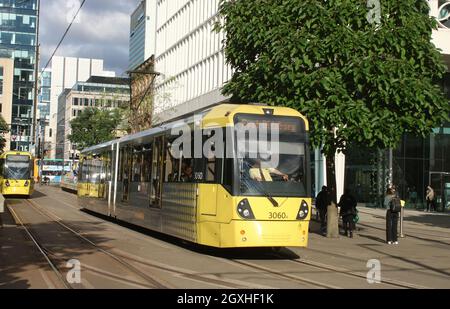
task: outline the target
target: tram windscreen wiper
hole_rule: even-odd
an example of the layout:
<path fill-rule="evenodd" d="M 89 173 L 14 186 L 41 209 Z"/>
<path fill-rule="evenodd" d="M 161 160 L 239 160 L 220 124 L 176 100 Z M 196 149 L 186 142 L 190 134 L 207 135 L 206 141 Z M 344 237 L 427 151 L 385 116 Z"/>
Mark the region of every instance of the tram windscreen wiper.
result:
<path fill-rule="evenodd" d="M 243 173 L 247 183 L 247 185 L 250 184 L 254 184 L 258 192 L 259 192 L 265 196 L 273 205 L 275 207 L 279 207 L 279 205 L 277 201 L 264 189 L 263 185 L 259 182 L 255 181 L 248 176 L 247 177 L 246 173 Z M 247 164 L 249 163 L 245 162 L 243 163 L 249 165 Z"/>

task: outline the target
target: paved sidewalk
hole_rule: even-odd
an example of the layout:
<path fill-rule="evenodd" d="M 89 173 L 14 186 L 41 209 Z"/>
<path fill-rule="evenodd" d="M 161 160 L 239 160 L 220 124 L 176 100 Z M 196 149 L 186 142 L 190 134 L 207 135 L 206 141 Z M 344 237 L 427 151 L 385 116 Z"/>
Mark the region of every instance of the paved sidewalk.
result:
<path fill-rule="evenodd" d="M 357 232 L 353 239 L 341 235 L 339 239 L 329 239 L 319 234 L 319 222 L 311 221 L 309 246 L 305 249 L 294 249 L 294 252 L 302 258 L 337 266 L 361 273 L 368 273 L 367 264 L 369 260 L 375 259 L 380 261 L 382 268 L 382 275 L 387 278 L 409 282 L 420 286 L 434 288 L 450 288 L 450 214 L 428 213 L 422 211 L 410 210 L 405 210 L 404 227 L 405 238 L 399 238 L 399 245 L 387 245 L 385 241 L 385 216 L 386 210 L 380 209 L 358 207 L 360 220 L 357 226 Z"/>

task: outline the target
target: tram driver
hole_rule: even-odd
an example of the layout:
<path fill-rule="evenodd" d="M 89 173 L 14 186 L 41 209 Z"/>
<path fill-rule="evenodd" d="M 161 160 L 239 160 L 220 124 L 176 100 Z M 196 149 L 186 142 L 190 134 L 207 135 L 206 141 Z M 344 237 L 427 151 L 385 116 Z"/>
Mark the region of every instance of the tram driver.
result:
<path fill-rule="evenodd" d="M 281 176 L 284 181 L 288 181 L 289 180 L 289 176 L 287 174 L 283 173 L 277 169 L 276 168 L 262 167 L 261 162 L 259 159 L 254 162 L 253 166 L 249 169 L 249 174 L 251 179 L 254 180 L 261 182 L 272 182 L 273 180 L 271 174 L 273 174 Z"/>

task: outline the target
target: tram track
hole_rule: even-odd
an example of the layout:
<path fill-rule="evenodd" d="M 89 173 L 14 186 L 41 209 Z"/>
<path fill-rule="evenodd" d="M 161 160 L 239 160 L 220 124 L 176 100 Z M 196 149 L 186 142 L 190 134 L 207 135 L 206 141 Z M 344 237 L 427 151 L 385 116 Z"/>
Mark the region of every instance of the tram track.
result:
<path fill-rule="evenodd" d="M 42 209 L 42 207 L 36 205 L 34 201 L 28 200 L 26 202 L 43 215 L 54 221 L 65 228 L 100 251 L 106 254 L 140 275 L 142 277 L 154 282 L 154 279 L 150 278 L 136 267 L 127 262 L 124 261 L 124 259 L 131 261 L 137 264 L 143 265 L 158 271 L 164 271 L 176 276 L 203 283 L 224 288 L 238 289 L 247 288 L 273 288 L 273 287 L 255 284 L 249 284 L 238 282 L 235 280 L 217 279 L 212 276 L 208 276 L 204 274 L 198 274 L 193 271 L 182 269 L 161 263 L 156 263 L 129 254 L 121 253 L 113 253 L 112 250 L 106 250 L 73 229 L 63 222 L 58 216 L 47 210 Z M 166 283 L 162 284 L 159 281 L 154 283 L 160 285 L 156 288 L 171 288 Z M 85 264 L 84 269 L 92 270 L 92 268 Z M 96 270 L 97 274 L 100 271 Z"/>
<path fill-rule="evenodd" d="M 13 208 L 9 207 L 8 208 L 14 219 L 20 226 L 25 232 L 30 240 L 32 241 L 35 246 L 44 258 L 58 279 L 66 289 L 71 289 L 72 287 L 67 282 L 64 278 L 63 274 L 61 272 L 47 252 L 47 251 L 44 246 L 41 245 L 34 235 L 30 230 L 23 222 L 21 219 L 14 210 Z"/>
<path fill-rule="evenodd" d="M 161 289 L 170 288 L 167 283 L 161 281 L 149 276 L 109 251 L 99 246 L 87 238 L 64 223 L 59 217 L 37 205 L 33 200 L 21 200 L 41 215 L 49 219 L 85 243 L 92 247 L 97 251 L 109 257 L 122 266 L 123 269 L 145 281 L 145 283 L 125 278 L 84 263 L 82 268 L 101 277 L 106 277 L 114 281 L 142 288 L 156 288 Z M 42 244 L 36 232 L 25 224 L 18 214 L 14 211 L 13 207 L 8 206 L 16 219 L 25 230 L 27 234 L 37 247 L 39 251 L 43 254 L 53 270 L 66 288 L 79 288 L 80 285 L 73 285 L 69 283 L 64 279 L 63 272 L 57 265 L 64 261 L 60 256 Z"/>
<path fill-rule="evenodd" d="M 240 289 L 245 288 L 274 288 L 272 287 L 254 284 L 249 284 L 233 282 L 233 280 L 226 280 L 209 277 L 205 277 L 205 275 L 200 275 L 188 270 L 182 270 L 164 264 L 152 262 L 146 259 L 139 258 L 122 252 L 118 254 L 114 254 L 116 257 L 130 261 L 161 271 L 165 271 L 173 275 L 186 278 L 196 281 L 223 287 L 224 288 Z M 240 261 L 232 259 L 225 259 L 240 266 L 254 271 L 261 272 L 277 277 L 281 279 L 288 280 L 308 285 L 315 288 L 319 287 L 327 289 L 339 289 L 340 287 L 309 279 L 299 277 L 299 276 L 276 272 L 264 267 L 248 262 Z M 79 236 L 87 240 L 91 245 L 93 242 L 89 240 L 84 236 L 75 231 L 62 222 L 60 218 L 53 214 L 47 216 L 54 220 Z M 42 212 L 52 213 L 47 210 L 43 210 L 40 206 L 32 205 L 35 207 L 39 207 Z M 36 202 L 27 200 L 28 204 L 33 204 Z M 215 258 L 219 260 L 223 258 Z M 103 249 L 95 245 L 98 248 Z"/>
<path fill-rule="evenodd" d="M 153 269 L 168 272 L 175 276 L 186 278 L 196 281 L 227 288 L 260 288 L 245 282 L 241 283 L 230 280 L 226 281 L 209 274 L 198 274 L 197 272 L 184 269 L 180 269 L 174 266 L 151 261 L 137 256 L 126 254 L 114 253 L 119 257 L 136 264 L 143 265 Z M 253 263 L 247 260 L 243 261 L 238 259 L 211 257 L 218 259 L 225 260 L 254 271 L 279 278 L 312 286 L 321 288 L 338 289 L 343 288 L 339 284 L 335 285 L 307 278 L 300 277 L 293 274 L 279 272 L 264 266 Z M 303 259 L 285 259 L 287 258 L 274 253 L 277 259 L 283 258 L 285 262 L 293 263 L 322 271 L 329 272 L 334 275 L 339 274 L 349 278 L 358 279 L 362 279 L 367 285 L 367 279 L 366 274 L 356 271 Z M 383 277 L 381 284 L 388 287 L 416 289 L 423 289 L 427 287 L 406 282 Z M 63 204 L 72 205 L 71 201 L 66 200 Z M 75 210 L 80 210 L 74 206 L 69 206 Z M 49 198 L 60 201 L 54 197 L 48 196 Z M 270 287 L 261 287 L 264 288 L 272 288 Z"/>
<path fill-rule="evenodd" d="M 282 279 L 297 282 L 311 286 L 316 288 L 319 287 L 325 289 L 342 289 L 342 288 L 334 285 L 328 284 L 314 280 L 300 277 L 296 275 L 288 274 L 275 271 L 267 267 L 246 261 L 238 260 L 231 259 L 230 261 L 243 266 L 264 272 Z"/>

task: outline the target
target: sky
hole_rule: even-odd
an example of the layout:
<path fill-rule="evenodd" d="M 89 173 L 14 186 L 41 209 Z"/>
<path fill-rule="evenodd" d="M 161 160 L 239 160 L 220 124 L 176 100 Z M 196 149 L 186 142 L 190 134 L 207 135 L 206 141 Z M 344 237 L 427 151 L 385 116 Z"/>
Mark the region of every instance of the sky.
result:
<path fill-rule="evenodd" d="M 104 59 L 104 66 L 105 70 L 115 71 L 118 76 L 126 71 L 128 64 L 129 41 L 130 16 L 141 0 L 86 0 L 82 10 L 56 54 L 58 56 L 66 56 L 86 58 Z M 82 0 L 41 0 L 40 41 L 41 50 L 40 67 L 43 68 L 46 64 L 80 5 Z"/>

